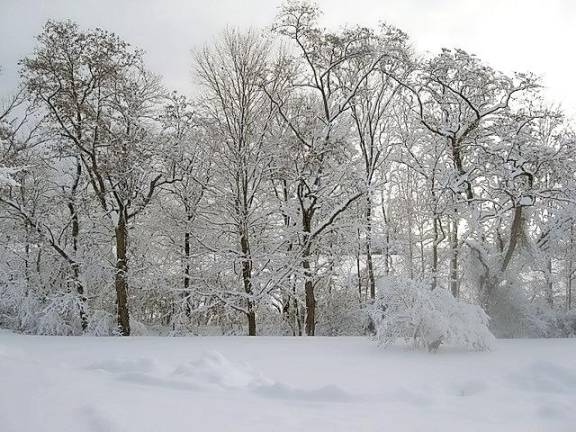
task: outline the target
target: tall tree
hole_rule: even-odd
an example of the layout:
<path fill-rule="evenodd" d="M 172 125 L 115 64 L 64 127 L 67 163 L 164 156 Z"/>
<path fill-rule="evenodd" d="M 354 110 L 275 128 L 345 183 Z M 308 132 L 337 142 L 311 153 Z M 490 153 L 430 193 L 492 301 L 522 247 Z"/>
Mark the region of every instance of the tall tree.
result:
<path fill-rule="evenodd" d="M 271 47 L 270 43 L 255 32 L 241 33 L 235 30 L 227 30 L 216 44 L 197 53 L 196 58 L 196 73 L 205 91 L 202 103 L 214 130 L 214 138 L 219 141 L 215 149 L 216 163 L 215 167 L 219 173 L 220 185 L 215 185 L 220 195 L 220 210 L 224 217 L 219 228 L 235 237 L 236 245 L 233 260 L 240 263 L 244 305 L 234 307 L 245 314 L 248 322 L 248 335 L 253 336 L 257 334 L 254 273 L 258 265 L 255 261 L 258 248 L 257 237 L 265 220 L 262 211 L 261 192 L 270 170 L 271 150 L 268 137 L 275 110 L 261 87 L 268 74 L 268 57 Z"/>
<path fill-rule="evenodd" d="M 318 26 L 319 9 L 314 6 L 303 2 L 285 4 L 281 9 L 274 26 L 276 32 L 292 41 L 298 53 L 294 60 L 296 64 L 288 91 L 274 93 L 268 90 L 270 98 L 279 109 L 279 113 L 293 135 L 292 139 L 295 144 L 292 168 L 295 182 L 294 192 L 300 218 L 299 239 L 306 308 L 306 335 L 314 335 L 316 324 L 316 300 L 314 291 L 317 284 L 317 272 L 313 267 L 320 251 L 317 244 L 321 237 L 332 230 L 336 221 L 353 203 L 364 195 L 365 186 L 352 191 L 347 188 L 352 180 L 350 173 L 334 171 L 337 165 L 350 157 L 352 146 L 348 135 L 351 123 L 349 113 L 350 103 L 369 74 L 373 73 L 384 55 L 376 55 L 359 70 L 355 80 L 347 85 L 341 81 L 342 71 L 348 68 L 354 60 L 363 57 L 369 58 L 374 55 L 368 43 L 370 34 L 363 28 L 336 34 L 329 33 Z"/>
<path fill-rule="evenodd" d="M 361 153 L 366 186 L 366 200 L 364 208 L 365 226 L 365 246 L 366 266 L 370 297 L 374 299 L 376 295 L 376 279 L 373 258 L 373 226 L 374 192 L 381 186 L 378 181 L 386 178 L 385 173 L 379 175 L 378 171 L 384 167 L 390 155 L 397 136 L 397 128 L 393 113 L 394 107 L 402 103 L 400 96 L 403 89 L 396 79 L 405 79 L 410 72 L 411 62 L 406 34 L 395 28 L 387 25 L 381 25 L 377 32 L 366 29 L 356 31 L 365 33 L 366 41 L 374 55 L 363 55 L 354 57 L 350 62 L 350 66 L 343 71 L 342 81 L 350 90 L 358 83 L 358 79 L 373 67 L 372 72 L 365 76 L 359 83 L 358 89 L 350 100 L 350 108 Z M 373 62 L 376 55 L 380 59 L 375 68 Z"/>
<path fill-rule="evenodd" d="M 38 38 L 38 45 L 32 55 L 21 62 L 21 75 L 27 90 L 34 102 L 46 110 L 52 128 L 61 138 L 63 147 L 85 170 L 94 195 L 104 215 L 113 227 L 116 259 L 115 270 L 115 283 L 118 327 L 122 335 L 130 335 L 128 303 L 128 258 L 127 253 L 129 224 L 149 203 L 160 185 L 168 181 L 157 169 L 151 122 L 161 91 L 157 78 L 145 69 L 141 51 L 135 50 L 114 34 L 100 29 L 84 31 L 71 22 L 53 22 L 49 21 Z"/>

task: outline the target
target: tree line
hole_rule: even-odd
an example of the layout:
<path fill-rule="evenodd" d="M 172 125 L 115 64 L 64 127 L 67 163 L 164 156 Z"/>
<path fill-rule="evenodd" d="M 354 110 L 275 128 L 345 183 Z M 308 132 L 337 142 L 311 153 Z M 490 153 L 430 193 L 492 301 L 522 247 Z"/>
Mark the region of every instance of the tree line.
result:
<path fill-rule="evenodd" d="M 83 29 L 71 21 L 48 21 L 38 36 L 34 53 L 20 61 L 20 85 L 0 110 L 0 325 L 25 331 L 46 334 L 141 334 L 147 331 L 176 334 L 362 334 L 370 329 L 367 310 L 379 296 L 379 281 L 400 277 L 450 292 L 452 296 L 483 306 L 497 335 L 513 336 L 563 334 L 573 304 L 576 146 L 574 130 L 560 109 L 543 101 L 541 80 L 531 74 L 504 74 L 463 50 L 444 49 L 433 57 L 418 56 L 405 33 L 387 23 L 374 28 L 354 26 L 332 31 L 319 26 L 320 9 L 308 2 L 286 2 L 268 31 L 229 29 L 191 58 L 198 95 L 194 99 L 164 88 L 160 77 L 147 69 L 142 52 L 105 29 Z"/>

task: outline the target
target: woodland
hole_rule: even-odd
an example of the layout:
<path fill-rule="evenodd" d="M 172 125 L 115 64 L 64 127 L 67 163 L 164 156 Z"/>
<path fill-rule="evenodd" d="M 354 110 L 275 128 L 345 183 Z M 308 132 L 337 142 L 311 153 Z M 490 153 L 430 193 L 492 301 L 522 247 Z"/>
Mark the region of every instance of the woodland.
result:
<path fill-rule="evenodd" d="M 320 9 L 308 2 L 285 2 L 269 28 L 242 31 L 230 28 L 189 57 L 193 76 L 189 89 L 167 90 L 159 76 L 147 68 L 143 52 L 106 29 L 86 29 L 70 21 L 48 21 L 39 32 L 33 53 L 19 61 L 19 86 L 1 98 L 0 121 L 0 327 L 19 332 L 44 335 L 246 335 L 337 336 L 375 334 L 384 342 L 403 336 L 434 350 L 447 339 L 483 350 L 495 337 L 563 337 L 576 335 L 573 284 L 576 267 L 576 135 L 570 118 L 543 96 L 541 79 L 530 73 L 505 74 L 464 49 L 445 49 L 427 57 L 415 51 L 407 34 L 391 25 L 326 29 L 319 24 Z"/>

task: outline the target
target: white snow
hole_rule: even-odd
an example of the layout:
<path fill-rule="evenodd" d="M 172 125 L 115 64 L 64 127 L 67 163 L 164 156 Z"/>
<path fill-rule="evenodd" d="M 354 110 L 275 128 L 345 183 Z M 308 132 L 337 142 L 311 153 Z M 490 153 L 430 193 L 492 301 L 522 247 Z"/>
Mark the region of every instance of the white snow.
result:
<path fill-rule="evenodd" d="M 22 167 L 5 167 L 0 165 L 0 186 L 18 186 L 18 182 L 15 181 L 12 176 L 17 173 L 23 169 Z"/>
<path fill-rule="evenodd" d="M 443 349 L 435 355 L 400 347 L 380 348 L 365 338 L 213 337 L 167 338 L 143 337 L 119 338 L 23 336 L 0 331 L 0 432 L 75 432 L 248 431 L 252 432 L 291 431 L 388 431 L 465 432 L 482 431 L 531 432 L 576 432 L 576 339 L 520 340 L 498 340 L 493 352 L 476 353 Z"/>

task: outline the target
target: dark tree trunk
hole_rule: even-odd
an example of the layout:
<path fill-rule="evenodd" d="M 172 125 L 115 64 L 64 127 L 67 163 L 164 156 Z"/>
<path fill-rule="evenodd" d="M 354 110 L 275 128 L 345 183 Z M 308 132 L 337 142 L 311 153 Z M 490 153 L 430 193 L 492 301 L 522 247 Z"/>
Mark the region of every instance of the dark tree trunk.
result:
<path fill-rule="evenodd" d="M 78 263 L 72 264 L 73 278 L 73 282 L 75 286 L 79 301 L 79 315 L 82 328 L 83 332 L 87 329 L 88 325 L 88 319 L 86 311 L 86 298 L 84 292 L 84 288 L 80 280 L 80 271 Z"/>
<path fill-rule="evenodd" d="M 450 245 L 451 249 L 450 266 L 450 286 L 452 294 L 455 298 L 459 298 L 458 261 L 458 221 L 456 217 L 452 221 L 452 225 L 450 233 Z"/>
<path fill-rule="evenodd" d="M 25 234 L 24 245 L 24 274 L 26 282 L 26 287 L 25 291 L 27 296 L 31 289 L 30 282 L 30 242 L 30 231 L 32 227 L 29 220 L 25 218 L 24 223 L 24 230 Z M 24 203 L 26 202 L 26 180 L 25 178 L 20 181 L 20 192 L 21 202 Z"/>
<path fill-rule="evenodd" d="M 366 256 L 368 279 L 370 294 L 370 299 L 374 300 L 376 296 L 375 281 L 373 261 L 372 252 L 372 200 L 369 192 L 367 195 L 366 222 Z"/>
<path fill-rule="evenodd" d="M 554 302 L 553 290 L 552 265 L 552 260 L 550 256 L 548 256 L 546 266 L 546 300 L 549 306 L 552 307 Z"/>
<path fill-rule="evenodd" d="M 299 302 L 298 301 L 297 293 L 297 289 L 295 281 L 293 279 L 292 286 L 293 303 L 295 327 L 297 328 L 297 334 L 298 336 L 302 336 L 302 322 Z"/>
<path fill-rule="evenodd" d="M 130 328 L 128 302 L 127 261 L 127 247 L 128 235 L 125 212 L 123 209 L 119 211 L 118 223 L 115 229 L 116 245 L 116 267 L 115 282 L 117 309 L 117 317 L 118 325 L 121 335 L 126 336 L 130 336 Z"/>
<path fill-rule="evenodd" d="M 240 239 L 240 243 L 242 255 L 242 276 L 245 293 L 252 296 L 252 262 L 249 242 L 246 233 L 242 232 Z M 248 336 L 256 336 L 256 317 L 254 309 L 254 302 L 250 297 L 247 301 L 247 309 L 248 331 Z"/>
<path fill-rule="evenodd" d="M 437 287 L 438 259 L 438 254 L 439 234 L 438 229 L 439 221 L 439 217 L 435 214 L 433 221 L 433 231 L 432 254 L 432 270 L 431 268 L 432 274 L 432 291 Z"/>
<path fill-rule="evenodd" d="M 572 309 L 572 285 L 573 281 L 572 274 L 572 261 L 570 261 L 569 272 L 568 271 L 567 282 L 567 286 L 566 291 L 567 289 L 566 298 L 566 310 L 569 311 Z"/>
<path fill-rule="evenodd" d="M 461 141 L 451 137 L 450 141 L 452 153 L 452 157 L 456 168 L 461 177 L 466 177 L 466 172 L 463 166 L 461 151 Z M 474 197 L 471 182 L 467 179 L 465 180 L 466 188 L 465 193 L 468 201 L 471 201 Z"/>
<path fill-rule="evenodd" d="M 72 279 L 78 298 L 79 316 L 83 332 L 88 328 L 88 319 L 86 311 L 86 303 L 85 290 L 80 279 L 80 266 L 78 262 L 78 249 L 80 230 L 80 226 L 78 214 L 76 210 L 75 199 L 76 194 L 82 173 L 82 166 L 80 160 L 77 160 L 76 170 L 74 182 L 71 189 L 71 197 L 67 205 L 71 216 L 71 230 L 73 245 L 73 257 L 74 261 L 71 265 L 73 275 Z"/>
<path fill-rule="evenodd" d="M 72 230 L 73 244 L 74 258 L 75 262 L 71 266 L 73 275 L 72 276 L 72 281 L 78 295 L 79 306 L 79 315 L 83 332 L 88 328 L 88 320 L 86 312 L 86 302 L 85 291 L 80 279 L 80 266 L 77 261 L 79 226 L 78 217 L 73 204 L 70 202 L 68 206 L 72 215 Z"/>
<path fill-rule="evenodd" d="M 310 263 L 307 255 L 304 259 L 302 264 L 304 269 L 305 275 L 305 296 L 306 312 L 305 329 L 306 335 L 311 336 L 315 336 L 315 313 L 316 303 L 314 291 L 314 283 L 311 277 L 310 270 Z"/>
<path fill-rule="evenodd" d="M 190 319 L 192 310 L 191 305 L 191 298 L 190 300 L 191 293 L 189 288 L 190 284 L 190 233 L 185 231 L 184 240 L 184 245 L 185 263 L 186 261 L 184 272 L 184 290 L 182 294 L 184 300 L 185 314 Z"/>
<path fill-rule="evenodd" d="M 247 316 L 248 324 L 248 335 L 251 336 L 256 336 L 256 317 L 255 312 L 252 307 L 252 309 L 248 312 Z"/>
<path fill-rule="evenodd" d="M 408 271 L 409 279 L 414 279 L 414 257 L 413 246 L 414 248 L 413 241 L 413 222 L 412 211 L 409 211 L 407 218 L 408 240 Z"/>
<path fill-rule="evenodd" d="M 510 264 L 518 243 L 518 239 L 522 234 L 523 217 L 522 206 L 516 206 L 514 209 L 512 224 L 510 230 L 510 235 L 506 252 L 499 270 L 499 274 L 491 275 L 486 264 L 484 262 L 483 265 L 486 269 L 482 282 L 482 290 L 481 305 L 487 310 L 489 310 L 494 292 L 498 284 L 502 279 Z"/>
<path fill-rule="evenodd" d="M 27 219 L 24 223 L 25 236 L 24 257 L 24 272 L 26 283 L 26 294 L 27 296 L 31 289 L 30 280 L 30 238 L 30 225 Z"/>
<path fill-rule="evenodd" d="M 383 221 L 385 225 L 385 235 L 384 258 L 384 271 L 387 277 L 390 272 L 390 237 L 391 239 L 390 232 L 390 224 L 387 213 L 385 204 L 384 193 L 385 192 L 381 191 L 381 209 L 383 217 Z"/>
<path fill-rule="evenodd" d="M 310 249 L 308 245 L 304 251 L 302 263 L 302 266 L 304 270 L 305 284 L 304 283 L 305 295 L 306 314 L 305 321 L 305 332 L 307 336 L 315 336 L 315 313 L 316 303 L 314 289 L 314 282 L 312 278 L 310 262 Z"/>
<path fill-rule="evenodd" d="M 507 269 L 510 263 L 516 248 L 518 240 L 521 234 L 522 230 L 522 206 L 516 206 L 514 209 L 513 219 L 511 228 L 510 233 L 510 237 L 508 247 L 501 268 L 501 272 L 504 273 Z"/>
<path fill-rule="evenodd" d="M 358 245 L 356 255 L 356 264 L 357 280 L 358 296 L 359 302 L 362 302 L 362 275 L 361 271 L 360 252 L 360 233 L 358 229 L 357 237 Z"/>
<path fill-rule="evenodd" d="M 316 303 L 314 289 L 314 282 L 312 276 L 310 260 L 311 252 L 310 237 L 312 222 L 312 211 L 303 211 L 302 217 L 304 236 L 304 247 L 302 257 L 302 266 L 304 274 L 304 285 L 306 310 L 305 325 L 305 333 L 309 336 L 314 336 L 315 332 L 315 313 Z"/>
<path fill-rule="evenodd" d="M 566 293 L 566 302 L 565 306 L 567 311 L 570 311 L 572 307 L 572 294 L 573 272 L 573 258 L 574 234 L 574 225 L 571 221 L 570 232 L 570 237 L 567 268 Z"/>

